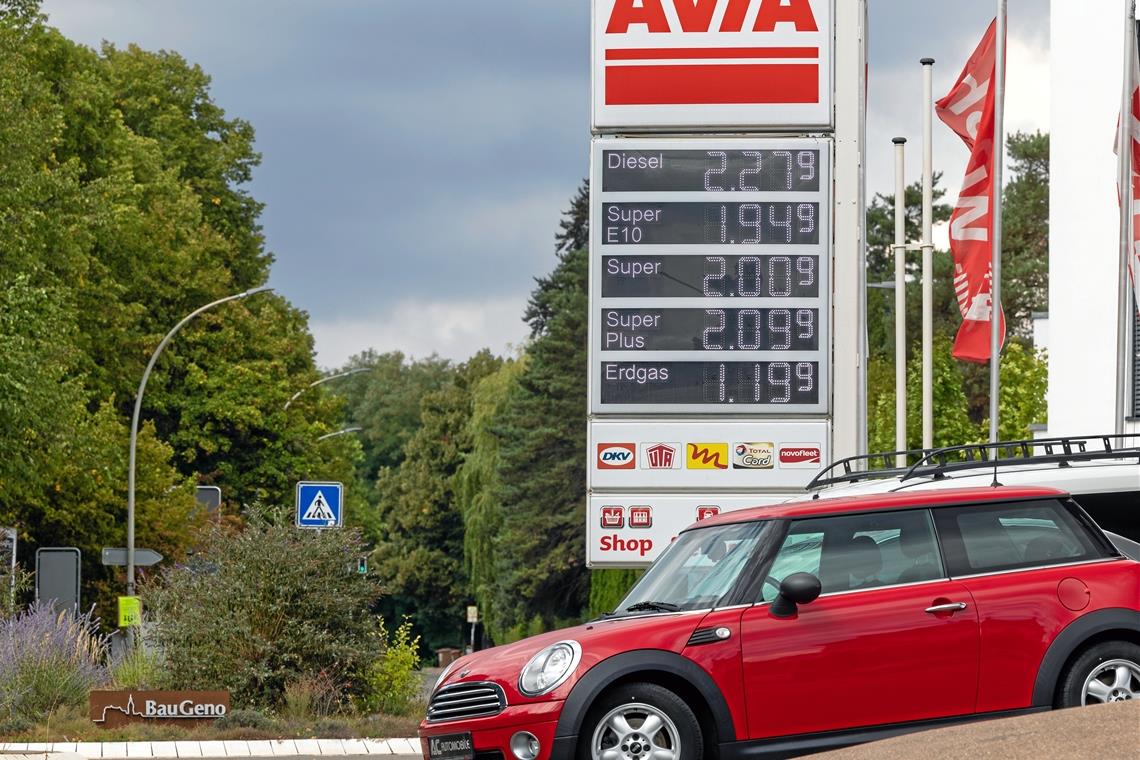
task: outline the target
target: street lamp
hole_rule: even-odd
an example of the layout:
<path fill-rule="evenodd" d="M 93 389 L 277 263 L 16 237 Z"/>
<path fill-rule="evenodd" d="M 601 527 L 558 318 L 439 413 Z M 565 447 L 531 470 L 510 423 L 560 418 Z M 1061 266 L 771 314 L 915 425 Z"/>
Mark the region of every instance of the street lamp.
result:
<path fill-rule="evenodd" d="M 322 378 L 311 383 L 291 396 L 284 406 L 284 410 L 288 410 L 289 406 L 298 398 L 308 390 L 324 383 L 337 379 L 361 373 L 370 371 L 373 367 L 360 367 L 338 374 Z"/>
<path fill-rule="evenodd" d="M 227 302 L 245 298 L 260 293 L 272 291 L 271 287 L 260 287 L 214 301 L 197 309 L 185 317 L 172 329 L 167 333 L 153 353 L 146 367 L 139 386 L 133 411 L 129 449 L 127 535 L 127 596 L 134 596 L 135 590 L 135 474 L 138 430 L 143 397 L 149 377 L 161 353 L 174 336 L 188 323 L 198 315 L 210 309 Z"/>
<path fill-rule="evenodd" d="M 321 441 L 350 433 L 359 432 L 364 429 L 361 427 L 349 427 L 344 429 L 323 435 L 317 438 L 316 441 Z"/>

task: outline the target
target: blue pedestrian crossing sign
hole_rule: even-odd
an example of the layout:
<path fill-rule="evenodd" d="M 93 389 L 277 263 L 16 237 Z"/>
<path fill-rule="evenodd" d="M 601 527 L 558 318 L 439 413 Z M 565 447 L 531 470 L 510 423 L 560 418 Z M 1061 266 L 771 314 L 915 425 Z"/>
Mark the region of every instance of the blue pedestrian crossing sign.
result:
<path fill-rule="evenodd" d="M 338 482 L 298 482 L 296 492 L 296 526 L 302 528 L 317 529 L 339 527 L 343 524 L 343 485 Z"/>

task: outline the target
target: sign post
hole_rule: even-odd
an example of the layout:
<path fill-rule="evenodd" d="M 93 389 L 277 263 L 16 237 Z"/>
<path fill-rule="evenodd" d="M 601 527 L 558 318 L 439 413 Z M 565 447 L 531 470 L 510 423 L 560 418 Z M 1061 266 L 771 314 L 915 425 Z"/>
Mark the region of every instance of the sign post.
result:
<path fill-rule="evenodd" d="M 834 133 L 841 120 L 857 155 L 863 117 L 842 112 L 836 92 L 837 37 L 863 41 L 860 23 L 841 29 L 834 0 L 714 0 L 695 12 L 691 4 L 664 0 L 593 0 L 592 126 L 589 316 L 587 565 L 591 567 L 644 567 L 689 523 L 732 509 L 782 501 L 800 492 L 833 455 L 836 378 L 842 378 L 844 403 L 858 395 L 858 361 L 838 374 L 838 331 L 853 339 L 859 331 L 858 262 L 844 268 L 841 284 L 833 251 L 840 237 L 834 188 L 861 188 L 862 166 L 840 178 Z M 853 340 L 844 361 L 862 351 L 863 341 Z M 844 448 L 861 434 L 855 428 L 844 434 Z"/>
<path fill-rule="evenodd" d="M 312 529 L 321 529 L 339 527 L 343 526 L 343 484 L 336 482 L 298 482 L 296 489 L 296 503 L 295 524 L 297 528 Z"/>

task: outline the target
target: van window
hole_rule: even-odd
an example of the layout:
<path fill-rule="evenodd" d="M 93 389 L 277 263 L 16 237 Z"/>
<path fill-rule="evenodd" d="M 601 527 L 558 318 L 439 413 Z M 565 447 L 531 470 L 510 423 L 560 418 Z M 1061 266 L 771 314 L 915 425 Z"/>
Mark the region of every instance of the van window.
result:
<path fill-rule="evenodd" d="M 1102 544 L 1087 533 L 1087 529 L 1059 501 L 1049 500 L 935 509 L 935 519 L 946 550 L 951 575 L 965 575 L 1092 560 L 1108 556 Z"/>

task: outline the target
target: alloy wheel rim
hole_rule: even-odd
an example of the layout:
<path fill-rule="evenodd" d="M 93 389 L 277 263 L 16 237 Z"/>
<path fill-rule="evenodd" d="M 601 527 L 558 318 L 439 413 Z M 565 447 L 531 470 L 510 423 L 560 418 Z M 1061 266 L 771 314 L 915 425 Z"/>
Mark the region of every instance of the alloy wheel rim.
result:
<path fill-rule="evenodd" d="M 679 735 L 674 722 L 661 710 L 651 705 L 640 703 L 631 703 L 619 706 L 605 715 L 595 730 L 591 745 L 592 760 L 680 760 Z"/>
<path fill-rule="evenodd" d="M 1129 660 L 1117 659 L 1100 663 L 1086 678 L 1082 692 L 1082 705 L 1122 701 L 1140 699 L 1140 665 Z"/>

